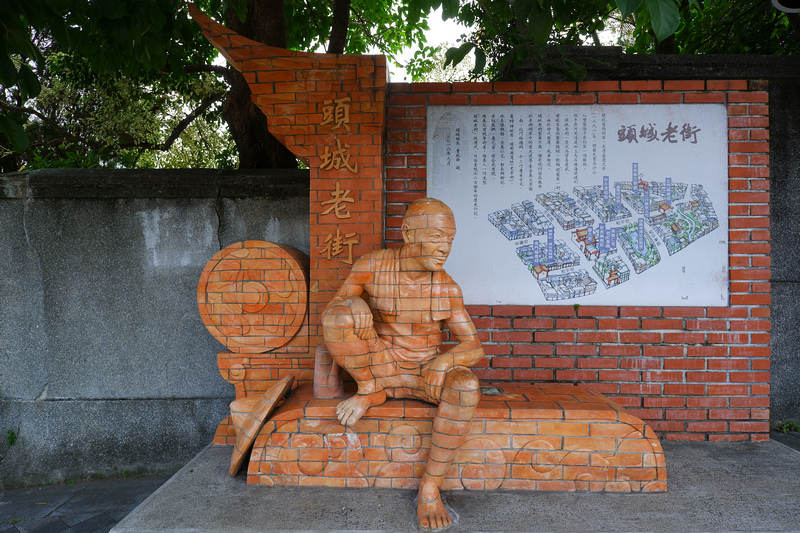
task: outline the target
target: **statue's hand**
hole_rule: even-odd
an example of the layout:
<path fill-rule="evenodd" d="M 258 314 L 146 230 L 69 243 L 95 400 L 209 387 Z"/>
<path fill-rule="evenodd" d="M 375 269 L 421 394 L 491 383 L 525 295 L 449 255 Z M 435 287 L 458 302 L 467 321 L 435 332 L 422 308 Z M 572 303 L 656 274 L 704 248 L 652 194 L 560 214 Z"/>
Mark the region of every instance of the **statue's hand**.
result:
<path fill-rule="evenodd" d="M 357 336 L 362 339 L 369 339 L 375 337 L 376 333 L 373 326 L 373 316 L 369 307 L 365 301 L 358 297 L 352 297 L 347 300 L 346 305 L 350 310 L 354 325 L 354 330 Z"/>
<path fill-rule="evenodd" d="M 442 390 L 447 373 L 452 367 L 452 357 L 448 357 L 446 353 L 437 357 L 422 367 L 425 378 L 425 392 L 432 398 L 438 400 L 441 396 Z"/>

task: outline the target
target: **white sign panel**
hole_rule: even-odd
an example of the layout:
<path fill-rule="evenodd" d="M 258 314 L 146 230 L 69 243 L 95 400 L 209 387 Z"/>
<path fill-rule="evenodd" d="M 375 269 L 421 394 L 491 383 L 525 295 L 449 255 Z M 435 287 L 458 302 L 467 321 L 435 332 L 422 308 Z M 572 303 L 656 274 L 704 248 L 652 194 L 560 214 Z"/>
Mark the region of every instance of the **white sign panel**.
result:
<path fill-rule="evenodd" d="M 466 302 L 473 304 L 553 304 L 671 306 L 726 306 L 728 302 L 728 136 L 726 107 L 720 104 L 551 106 L 428 106 L 427 129 L 428 195 L 445 201 L 455 212 L 458 232 L 446 269 L 462 287 Z"/>

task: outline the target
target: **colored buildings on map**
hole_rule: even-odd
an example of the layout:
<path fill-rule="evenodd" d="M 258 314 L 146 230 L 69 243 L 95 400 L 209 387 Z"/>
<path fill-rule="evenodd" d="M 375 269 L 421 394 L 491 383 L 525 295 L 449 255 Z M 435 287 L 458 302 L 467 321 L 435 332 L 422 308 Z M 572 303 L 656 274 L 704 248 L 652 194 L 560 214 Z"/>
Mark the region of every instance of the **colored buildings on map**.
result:
<path fill-rule="evenodd" d="M 719 219 L 702 185 L 674 182 L 670 176 L 658 181 L 644 181 L 637 162 L 631 165 L 631 179 L 612 182 L 609 176 L 603 176 L 601 185 L 573 187 L 574 198 L 564 191 L 553 191 L 537 194 L 534 201 L 526 200 L 487 215 L 489 220 L 509 241 L 515 241 L 516 254 L 538 283 L 547 301 L 569 299 L 592 294 L 597 288 L 599 281 L 607 290 L 630 280 L 631 271 L 640 274 L 660 263 L 662 246 L 671 256 L 719 227 Z M 557 227 L 571 235 L 568 243 L 554 237 Z M 589 262 L 590 271 L 574 268 L 580 265 L 580 254 Z M 690 190 L 690 200 L 686 199 L 686 189 Z M 595 228 L 595 218 L 600 221 Z"/>

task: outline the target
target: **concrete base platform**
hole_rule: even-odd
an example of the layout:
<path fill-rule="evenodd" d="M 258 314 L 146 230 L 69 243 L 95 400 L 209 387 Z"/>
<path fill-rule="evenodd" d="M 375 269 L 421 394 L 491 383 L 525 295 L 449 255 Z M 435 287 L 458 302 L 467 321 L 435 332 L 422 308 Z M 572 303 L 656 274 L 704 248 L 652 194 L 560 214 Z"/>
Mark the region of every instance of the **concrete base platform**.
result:
<path fill-rule="evenodd" d="M 765 443 L 663 443 L 670 480 L 669 493 L 629 494 L 576 492 L 486 491 L 456 491 L 443 494 L 457 524 L 448 531 L 620 532 L 727 531 L 800 531 L 800 475 L 800 452 L 772 440 Z M 244 474 L 232 479 L 227 473 L 232 446 L 210 446 L 202 452 L 115 527 L 111 533 L 189 532 L 198 533 L 244 533 L 272 531 L 418 531 L 415 519 L 415 491 L 404 489 L 360 489 L 309 487 L 266 487 L 246 484 Z"/>

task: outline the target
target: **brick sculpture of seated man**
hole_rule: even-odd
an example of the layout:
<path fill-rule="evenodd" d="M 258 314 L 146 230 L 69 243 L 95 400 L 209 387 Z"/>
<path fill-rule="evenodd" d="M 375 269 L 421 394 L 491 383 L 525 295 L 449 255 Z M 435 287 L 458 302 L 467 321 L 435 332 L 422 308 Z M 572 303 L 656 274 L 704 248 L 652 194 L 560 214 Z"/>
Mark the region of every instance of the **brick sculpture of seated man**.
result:
<path fill-rule="evenodd" d="M 442 529 L 451 525 L 451 519 L 444 507 L 439 492 L 446 474 L 469 429 L 480 395 L 479 381 L 467 367 L 476 364 L 484 355 L 475 327 L 465 309 L 460 288 L 443 269 L 456 233 L 454 214 L 443 202 L 429 197 L 413 202 L 406 212 L 402 227 L 404 246 L 375 251 L 360 258 L 323 314 L 324 337 L 327 348 L 338 365 L 346 369 L 358 384 L 357 394 L 337 405 L 337 416 L 343 425 L 354 425 L 371 406 L 382 404 L 388 398 L 413 398 L 439 405 L 433 422 L 431 446 L 425 472 L 419 484 L 417 516 L 423 529 Z M 447 326 L 456 345 L 442 347 L 443 325 Z"/>

